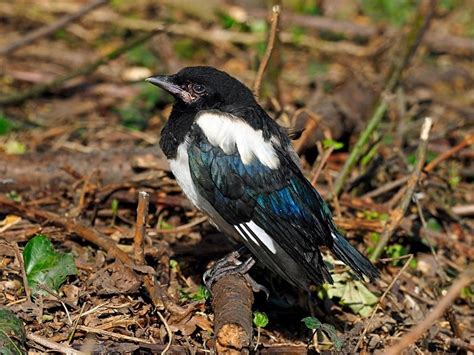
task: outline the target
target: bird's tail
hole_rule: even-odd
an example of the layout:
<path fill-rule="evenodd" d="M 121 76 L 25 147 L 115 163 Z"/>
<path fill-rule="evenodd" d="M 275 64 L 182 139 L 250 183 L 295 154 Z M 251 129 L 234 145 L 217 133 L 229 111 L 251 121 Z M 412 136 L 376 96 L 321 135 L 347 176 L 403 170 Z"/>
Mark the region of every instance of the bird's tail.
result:
<path fill-rule="evenodd" d="M 354 247 L 341 235 L 337 232 L 333 232 L 334 242 L 331 250 L 339 260 L 343 261 L 347 265 L 351 267 L 357 275 L 362 279 L 364 274 L 371 280 L 378 278 L 379 274 L 379 270 L 363 255 Z"/>

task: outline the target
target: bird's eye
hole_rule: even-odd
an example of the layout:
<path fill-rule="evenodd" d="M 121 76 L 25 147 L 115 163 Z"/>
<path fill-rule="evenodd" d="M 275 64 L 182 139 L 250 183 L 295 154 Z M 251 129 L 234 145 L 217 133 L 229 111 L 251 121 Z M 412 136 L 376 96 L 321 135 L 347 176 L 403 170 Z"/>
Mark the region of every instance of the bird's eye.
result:
<path fill-rule="evenodd" d="M 197 94 L 201 94 L 205 92 L 205 87 L 203 85 L 197 84 L 193 84 L 192 87 L 193 91 Z"/>

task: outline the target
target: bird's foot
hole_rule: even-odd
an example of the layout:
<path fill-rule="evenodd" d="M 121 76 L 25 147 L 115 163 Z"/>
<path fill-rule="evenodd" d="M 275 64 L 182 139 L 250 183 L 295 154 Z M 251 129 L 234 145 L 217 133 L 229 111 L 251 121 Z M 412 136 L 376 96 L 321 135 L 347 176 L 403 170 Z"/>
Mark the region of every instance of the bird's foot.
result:
<path fill-rule="evenodd" d="M 237 250 L 232 252 L 216 262 L 213 267 L 205 272 L 203 276 L 203 281 L 208 290 L 211 290 L 212 286 L 216 281 L 224 276 L 231 274 L 238 274 L 243 276 L 254 292 L 264 291 L 268 300 L 269 292 L 267 288 L 259 284 L 247 273 L 255 263 L 255 261 L 252 257 L 248 257 L 244 262 L 238 260 L 242 253 L 242 249 Z"/>

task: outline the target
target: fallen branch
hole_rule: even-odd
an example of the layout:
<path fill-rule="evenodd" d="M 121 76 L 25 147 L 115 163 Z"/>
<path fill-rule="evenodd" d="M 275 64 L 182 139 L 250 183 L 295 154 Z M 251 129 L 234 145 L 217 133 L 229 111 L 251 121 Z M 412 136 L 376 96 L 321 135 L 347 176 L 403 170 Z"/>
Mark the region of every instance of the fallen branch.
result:
<path fill-rule="evenodd" d="M 88 353 L 84 352 L 76 350 L 71 347 L 66 345 L 60 344 L 44 337 L 33 333 L 28 333 L 26 336 L 28 339 L 46 348 L 63 354 L 70 355 L 84 355 Z"/>
<path fill-rule="evenodd" d="M 372 135 L 378 127 L 388 108 L 388 96 L 395 91 L 399 84 L 402 74 L 408 65 L 422 38 L 428 28 L 435 9 L 436 0 L 427 0 L 421 2 L 411 26 L 410 32 L 407 35 L 401 46 L 403 51 L 400 58 L 397 56 L 391 66 L 384 89 L 380 95 L 378 102 L 365 130 L 360 135 L 336 180 L 334 187 L 335 194 L 340 195 L 347 179 L 353 167 L 359 160 L 364 151 L 364 148 Z"/>
<path fill-rule="evenodd" d="M 451 286 L 445 295 L 426 318 L 401 338 L 398 343 L 385 350 L 385 354 L 392 355 L 400 354 L 404 349 L 413 344 L 422 336 L 424 332 L 430 328 L 437 319 L 441 317 L 454 300 L 459 296 L 462 289 L 474 281 L 474 264 L 471 264 L 458 278 Z"/>
<path fill-rule="evenodd" d="M 58 88 L 63 84 L 68 81 L 79 76 L 88 75 L 92 73 L 101 66 L 117 58 L 131 49 L 147 41 L 159 32 L 160 32 L 159 28 L 149 32 L 143 33 L 102 57 L 93 62 L 76 69 L 71 72 L 48 83 L 36 85 L 27 90 L 13 94 L 12 95 L 0 98 L 0 105 L 10 105 L 19 104 L 28 99 L 40 96 L 45 93 L 52 91 Z"/>
<path fill-rule="evenodd" d="M 11 54 L 20 48 L 33 42 L 40 38 L 51 34 L 83 16 L 88 13 L 97 8 L 107 3 L 109 0 L 95 0 L 80 8 L 77 12 L 67 15 L 61 18 L 55 22 L 49 25 L 44 26 L 31 32 L 30 32 L 23 37 L 16 41 L 0 49 L 0 55 Z"/>
<path fill-rule="evenodd" d="M 228 354 L 239 354 L 247 352 L 251 344 L 252 336 L 252 313 L 251 309 L 254 299 L 252 290 L 243 277 L 235 274 L 231 274 L 218 279 L 212 286 L 214 317 L 214 332 L 216 336 L 216 349 L 219 354 L 223 353 Z"/>
<path fill-rule="evenodd" d="M 426 117 L 421 130 L 420 139 L 420 144 L 417 153 L 417 164 L 407 183 L 405 193 L 399 205 L 395 210 L 391 212 L 391 217 L 389 222 L 386 226 L 370 258 L 373 261 L 377 260 L 381 255 L 388 242 L 395 231 L 398 227 L 406 212 L 411 201 L 414 192 L 420 178 L 425 161 L 429 135 L 432 124 L 432 118 Z"/>
<path fill-rule="evenodd" d="M 254 96 L 258 97 L 260 92 L 262 80 L 266 69 L 270 60 L 273 50 L 275 44 L 277 40 L 277 34 L 280 15 L 280 5 L 276 5 L 272 7 L 271 27 L 270 32 L 268 40 L 266 49 L 258 70 L 254 84 L 253 90 Z"/>

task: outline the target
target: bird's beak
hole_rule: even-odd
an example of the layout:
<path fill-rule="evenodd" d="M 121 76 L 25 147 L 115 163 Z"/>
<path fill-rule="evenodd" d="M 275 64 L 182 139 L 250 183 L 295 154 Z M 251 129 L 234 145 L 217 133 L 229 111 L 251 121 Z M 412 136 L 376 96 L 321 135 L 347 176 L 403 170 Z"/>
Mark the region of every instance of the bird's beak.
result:
<path fill-rule="evenodd" d="M 178 85 L 173 82 L 173 76 L 161 75 L 155 75 L 144 80 L 154 85 L 159 87 L 168 92 L 172 95 L 176 97 L 181 99 L 186 102 L 189 102 L 190 98 L 190 94 L 184 89 Z"/>

